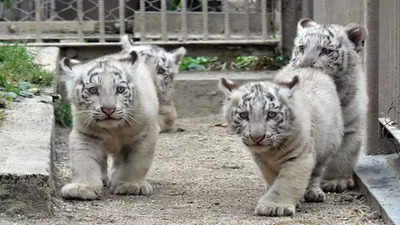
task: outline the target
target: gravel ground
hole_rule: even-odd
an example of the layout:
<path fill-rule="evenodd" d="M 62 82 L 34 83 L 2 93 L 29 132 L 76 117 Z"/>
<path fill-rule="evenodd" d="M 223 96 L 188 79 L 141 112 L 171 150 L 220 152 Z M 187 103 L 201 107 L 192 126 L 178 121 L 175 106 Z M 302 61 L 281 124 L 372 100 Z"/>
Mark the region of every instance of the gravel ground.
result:
<path fill-rule="evenodd" d="M 238 137 L 231 135 L 222 127 L 217 125 L 223 122 L 220 116 L 205 117 L 179 120 L 178 125 L 187 131 L 171 134 L 161 134 L 156 155 L 153 166 L 148 178 L 153 185 L 155 192 L 150 196 L 117 196 L 105 193 L 103 199 L 94 201 L 64 201 L 58 195 L 53 199 L 54 215 L 48 217 L 0 216 L 0 224 L 131 224 L 265 224 L 294 225 L 304 224 L 308 225 L 351 224 L 384 224 L 379 214 L 368 206 L 366 199 L 359 191 L 350 191 L 339 194 L 329 193 L 326 203 L 304 203 L 298 208 L 295 217 L 271 218 L 254 216 L 253 211 L 259 197 L 263 194 L 264 184 L 255 165 L 252 161 L 249 154 L 243 148 Z M 58 188 L 67 181 L 70 173 L 67 162 L 68 157 L 66 139 L 69 130 L 57 127 L 56 132 L 56 167 L 57 177 L 56 184 Z"/>

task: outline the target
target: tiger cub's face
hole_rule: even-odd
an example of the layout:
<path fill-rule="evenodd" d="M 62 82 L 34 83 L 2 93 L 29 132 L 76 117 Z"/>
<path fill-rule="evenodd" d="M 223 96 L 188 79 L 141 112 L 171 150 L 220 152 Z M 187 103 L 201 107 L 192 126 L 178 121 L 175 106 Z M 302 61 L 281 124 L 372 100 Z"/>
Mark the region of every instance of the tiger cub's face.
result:
<path fill-rule="evenodd" d="M 61 66 L 66 74 L 73 78 L 69 92 L 70 96 L 75 107 L 74 116 L 78 117 L 80 121 L 83 121 L 83 125 L 87 127 L 94 124 L 101 127 L 108 128 L 134 124 L 134 118 L 132 114 L 135 107 L 135 87 L 132 81 L 132 76 L 134 76 L 131 71 L 135 68 L 134 64 L 137 58 L 136 52 L 132 52 L 132 54 L 127 56 L 129 58 L 114 59 L 110 58 L 102 60 L 93 60 L 86 63 L 75 62 L 74 66 L 71 59 L 64 58 L 61 62 Z"/>
<path fill-rule="evenodd" d="M 366 37 L 366 30 L 362 27 L 356 24 L 350 24 L 346 26 L 336 25 L 327 25 L 319 24 L 309 19 L 303 19 L 298 22 L 298 34 L 295 40 L 294 47 L 290 64 L 296 67 L 311 67 L 321 69 L 328 74 L 333 75 L 344 74 L 357 62 L 358 54 L 363 48 Z"/>
<path fill-rule="evenodd" d="M 248 146 L 254 146 L 277 147 L 286 141 L 293 133 L 293 126 L 294 116 L 290 104 L 290 99 L 292 95 L 292 88 L 298 83 L 298 78 L 294 79 L 290 85 L 286 86 L 277 85 L 269 82 L 259 82 L 249 83 L 239 87 L 231 81 L 222 78 L 220 82 L 220 87 L 224 92 L 226 96 L 224 107 L 224 115 L 229 127 L 235 132 L 240 135 L 243 143 Z"/>
<path fill-rule="evenodd" d="M 173 89 L 173 83 L 175 76 L 179 71 L 180 64 L 186 52 L 185 48 L 181 47 L 170 52 L 169 52 L 164 49 L 157 46 L 148 46 L 148 48 L 139 52 L 141 54 L 149 58 L 153 58 L 154 63 L 156 64 L 156 68 L 157 78 L 159 81 L 160 86 L 159 88 L 162 94 L 167 94 L 168 90 Z"/>

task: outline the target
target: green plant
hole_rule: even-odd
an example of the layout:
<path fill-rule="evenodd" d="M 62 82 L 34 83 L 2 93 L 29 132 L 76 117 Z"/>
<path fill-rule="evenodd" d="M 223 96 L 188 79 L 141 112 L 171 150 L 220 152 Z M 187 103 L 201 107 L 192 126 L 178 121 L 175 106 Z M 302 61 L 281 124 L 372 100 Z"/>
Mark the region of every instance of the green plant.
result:
<path fill-rule="evenodd" d="M 6 9 L 10 9 L 12 6 L 12 0 L 0 0 L 1 3 L 3 3 Z"/>
<path fill-rule="evenodd" d="M 180 68 L 182 70 L 187 70 L 192 71 L 194 70 L 199 71 L 206 70 L 206 67 L 209 62 L 208 58 L 204 57 L 185 57 L 182 61 Z"/>
<path fill-rule="evenodd" d="M 7 91 L 14 91 L 17 89 L 16 84 L 20 81 L 24 81 L 29 82 L 42 86 L 46 86 L 50 85 L 53 79 L 54 75 L 53 73 L 46 71 L 39 65 L 34 62 L 34 55 L 29 53 L 25 46 L 17 44 L 11 45 L 0 46 L 0 87 L 6 88 Z"/>
<path fill-rule="evenodd" d="M 72 125 L 72 118 L 71 109 L 71 105 L 69 101 L 65 101 L 63 102 L 55 108 L 55 120 L 60 126 L 65 127 L 71 127 Z"/>

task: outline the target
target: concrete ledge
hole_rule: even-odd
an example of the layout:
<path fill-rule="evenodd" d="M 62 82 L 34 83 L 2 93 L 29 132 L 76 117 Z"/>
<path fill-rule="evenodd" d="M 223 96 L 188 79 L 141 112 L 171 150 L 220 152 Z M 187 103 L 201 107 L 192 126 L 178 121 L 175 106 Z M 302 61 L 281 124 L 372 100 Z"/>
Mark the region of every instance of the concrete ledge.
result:
<path fill-rule="evenodd" d="M 196 117 L 207 116 L 211 114 L 218 114 L 221 110 L 223 99 L 223 94 L 218 89 L 218 82 L 221 77 L 225 77 L 241 84 L 247 82 L 263 80 L 272 80 L 277 71 L 246 72 L 233 72 L 229 71 L 227 72 L 191 72 L 181 73 L 177 75 L 175 83 L 175 92 L 174 96 L 177 109 L 178 117 L 184 118 L 187 117 Z"/>
<path fill-rule="evenodd" d="M 389 158 L 398 158 L 398 155 L 394 156 L 387 155 L 363 156 L 361 157 L 355 170 L 356 180 L 362 191 L 366 194 L 371 206 L 380 211 L 386 224 L 391 224 L 396 225 L 400 224 L 400 209 L 399 205 L 400 201 L 400 180 L 395 168 L 391 167 L 387 160 Z"/>
<path fill-rule="evenodd" d="M 0 125 L 0 177 L 32 177 L 43 176 L 48 177 L 50 174 L 50 159 L 52 143 L 52 137 L 54 126 L 54 113 L 52 99 L 50 95 L 43 94 L 40 96 L 36 96 L 32 98 L 25 98 L 20 102 L 15 102 L 10 104 L 6 111 L 6 118 Z M 56 72 L 59 55 L 59 48 L 51 47 L 53 48 L 34 48 L 29 50 L 35 54 L 35 59 L 38 64 L 43 65 L 45 69 L 52 72 Z M 45 90 L 41 92 L 53 92 L 52 87 Z"/>

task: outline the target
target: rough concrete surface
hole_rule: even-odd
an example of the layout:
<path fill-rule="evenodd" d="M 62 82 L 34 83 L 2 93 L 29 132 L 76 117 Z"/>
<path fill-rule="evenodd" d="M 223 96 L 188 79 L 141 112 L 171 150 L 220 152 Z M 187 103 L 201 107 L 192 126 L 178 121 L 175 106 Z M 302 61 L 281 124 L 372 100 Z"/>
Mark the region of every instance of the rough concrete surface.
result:
<path fill-rule="evenodd" d="M 388 224 L 400 224 L 400 210 L 399 206 L 400 198 L 400 182 L 398 170 L 399 166 L 399 154 L 393 154 L 392 155 L 366 156 L 361 157 L 355 171 L 358 178 L 361 182 L 360 183 L 365 192 L 369 193 L 368 196 L 370 201 L 373 205 L 373 207 L 382 212 L 383 217 Z"/>
<path fill-rule="evenodd" d="M 28 98 L 24 99 L 20 102 L 10 104 L 6 111 L 6 117 L 0 127 L 0 141 L 1 145 L 0 152 L 0 176 L 9 174 L 17 176 L 34 175 L 49 175 L 51 140 L 51 134 L 54 122 L 52 99 L 50 96 L 43 95 L 32 98 Z"/>
<path fill-rule="evenodd" d="M 216 115 L 205 117 L 178 119 L 178 126 L 184 128 L 185 132 L 166 134 L 161 134 L 155 159 L 148 178 L 156 191 L 150 196 L 116 196 L 106 192 L 101 200 L 91 201 L 66 201 L 58 197 L 53 200 L 56 205 L 53 216 L 37 218 L 22 216 L 0 215 L 0 224 L 41 224 L 45 225 L 68 224 L 142 224 L 253 224 L 303 225 L 374 224 L 383 224 L 379 214 L 366 204 L 366 198 L 358 191 L 350 191 L 340 194 L 328 194 L 326 203 L 304 203 L 298 209 L 295 217 L 271 218 L 254 216 L 253 212 L 257 202 L 264 191 L 264 183 L 249 155 L 243 148 L 239 138 L 228 133 L 225 128 L 220 126 L 223 122 L 221 116 Z M 56 128 L 55 156 L 55 170 L 57 190 L 70 179 L 71 174 L 68 164 L 68 154 L 67 141 L 68 129 Z"/>
<path fill-rule="evenodd" d="M 41 175 L 49 176 L 49 172 L 52 128 L 54 127 L 54 116 L 52 100 L 51 96 L 44 94 L 30 99 L 26 98 L 21 101 L 10 104 L 6 111 L 7 116 L 0 126 L 0 176 L 9 174 L 18 176 Z M 42 48 L 29 48 L 29 50 L 35 57 L 36 63 L 42 65 L 44 69 L 52 72 L 56 72 L 59 55 L 59 48 L 53 47 L 46 47 Z M 51 92 L 52 90 L 48 89 L 43 92 Z"/>

